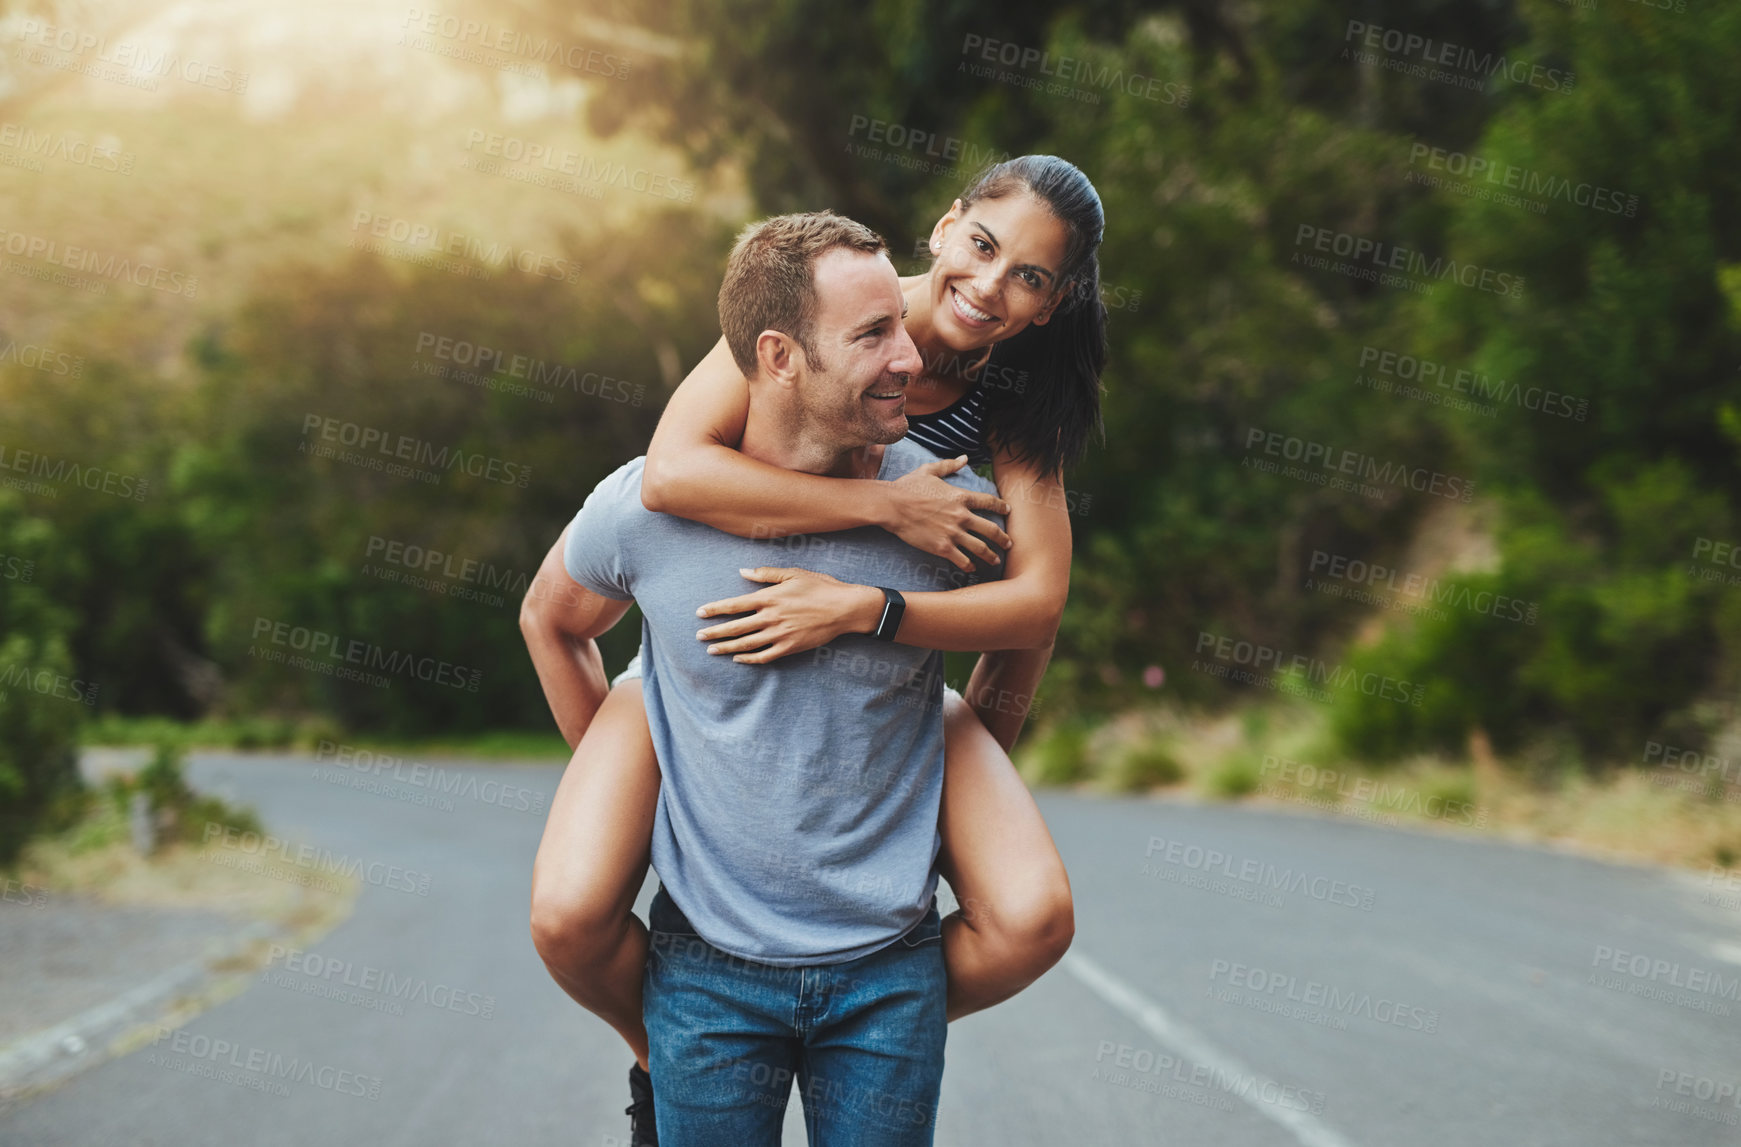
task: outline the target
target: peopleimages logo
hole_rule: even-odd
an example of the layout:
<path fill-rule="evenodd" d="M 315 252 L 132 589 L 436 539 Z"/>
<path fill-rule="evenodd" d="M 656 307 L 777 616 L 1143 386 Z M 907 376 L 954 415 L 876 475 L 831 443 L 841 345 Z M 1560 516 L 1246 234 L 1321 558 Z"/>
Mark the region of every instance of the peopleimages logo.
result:
<path fill-rule="evenodd" d="M 1229 1112 L 1235 1109 L 1225 1097 L 1225 1093 L 1295 1111 L 1322 1114 L 1327 1100 L 1326 1093 L 1201 1063 L 1106 1040 L 1100 1040 L 1090 1079 Z M 1114 1061 L 1108 1066 L 1104 1062 L 1109 1056 Z M 1166 1078 L 1181 1086 L 1163 1083 Z M 1194 1095 L 1186 1088 L 1201 1089 Z"/>
<path fill-rule="evenodd" d="M 25 689 L 36 694 L 86 704 L 89 708 L 96 705 L 100 686 L 86 680 L 73 678 L 49 668 L 10 664 L 0 668 L 0 686 Z M 5 696 L 4 689 L 0 689 L 0 698 Z"/>
<path fill-rule="evenodd" d="M 427 254 L 450 256 L 493 268 L 510 268 L 524 273 L 565 283 L 579 283 L 583 268 L 566 258 L 494 241 L 487 243 L 476 237 L 413 220 L 360 210 L 354 213 L 351 229 L 353 246 L 360 246 L 359 230 L 371 237 L 404 244 Z"/>
<path fill-rule="evenodd" d="M 1347 991 L 1317 980 L 1300 980 L 1296 976 L 1219 958 L 1212 961 L 1209 979 L 1213 982 L 1225 977 L 1228 985 L 1271 997 L 1279 993 L 1287 1001 L 1346 1015 L 1366 1018 L 1376 1022 L 1428 1033 L 1437 1032 L 1440 1017 L 1436 1010 L 1405 1004 L 1384 997 L 1374 998 L 1369 992 Z"/>
<path fill-rule="evenodd" d="M 121 152 L 117 146 L 107 146 L 61 132 L 39 132 L 30 126 L 7 120 L 0 123 L 0 147 L 13 148 L 27 156 L 55 160 L 103 172 L 131 175 L 137 157 L 131 152 Z M 34 170 L 42 170 L 39 164 Z"/>
<path fill-rule="evenodd" d="M 8 338 L 0 348 L 0 365 L 15 364 L 22 367 L 58 376 L 76 378 L 81 377 L 84 365 L 83 357 L 35 344 L 21 344 Z"/>
<path fill-rule="evenodd" d="M 1262 777 L 1274 777 L 1303 789 L 1310 795 L 1326 795 L 1388 810 L 1396 810 L 1467 825 L 1485 826 L 1489 814 L 1469 801 L 1446 797 L 1349 773 L 1344 770 L 1323 769 L 1294 759 L 1264 754 L 1261 772 Z M 1277 792 L 1271 795 L 1287 795 L 1281 785 L 1271 785 Z"/>
<path fill-rule="evenodd" d="M 478 50 L 489 51 L 543 65 L 558 65 L 574 72 L 609 78 L 627 78 L 632 60 L 597 47 L 556 39 L 544 34 L 530 33 L 487 21 L 461 17 L 444 11 L 407 7 L 399 42 L 417 49 L 481 63 L 492 63 Z"/>
<path fill-rule="evenodd" d="M 1000 65 L 1051 83 L 1028 82 L 1019 85 L 1048 91 L 1052 94 L 1075 94 L 1070 84 L 1082 84 L 1108 92 L 1118 92 L 1153 102 L 1188 106 L 1191 90 L 1188 85 L 1168 82 L 1136 73 L 1127 74 L 1121 67 L 1063 55 L 1055 56 L 1047 50 L 968 33 L 962 43 L 961 56 L 990 65 Z M 1009 72 L 997 73 L 992 68 L 965 62 L 958 68 L 980 78 L 995 78 L 1008 82 L 1020 80 Z"/>
<path fill-rule="evenodd" d="M 1525 277 L 1440 256 L 1431 258 L 1411 248 L 1308 223 L 1301 223 L 1297 226 L 1294 244 L 1297 248 L 1308 245 L 1315 251 L 1332 253 L 1356 264 L 1369 263 L 1371 268 L 1355 267 L 1376 274 L 1381 270 L 1395 271 L 1429 280 L 1452 281 L 1463 286 L 1515 298 L 1521 296 Z M 1291 262 L 1302 262 L 1300 252 L 1296 249 Z"/>
<path fill-rule="evenodd" d="M 427 897 L 431 882 L 431 874 L 382 861 L 370 861 L 318 847 L 209 821 L 204 828 L 202 858 L 210 863 L 271 876 L 271 864 L 304 870 L 290 882 L 306 883 L 303 873 L 317 878 L 336 877 L 340 881 L 357 880 L 379 888 Z M 343 887 L 337 881 L 320 881 L 319 886 L 336 891 Z"/>
<path fill-rule="evenodd" d="M 854 139 L 863 136 L 865 143 L 848 145 L 851 152 L 862 158 L 885 158 L 907 166 L 940 171 L 961 167 L 973 168 L 1010 159 L 1009 152 L 933 131 L 854 113 L 850 118 L 848 136 Z"/>
<path fill-rule="evenodd" d="M 403 434 L 396 435 L 382 429 L 315 413 L 306 413 L 302 423 L 303 443 L 299 445 L 299 452 L 310 453 L 306 439 L 312 436 L 324 441 L 379 455 L 377 459 L 366 453 L 357 458 L 379 463 L 382 458 L 402 460 L 442 472 L 459 471 L 471 476 L 502 484 L 526 488 L 531 476 L 531 467 L 455 447 L 442 445 Z"/>
<path fill-rule="evenodd" d="M 1590 209 L 1631 218 L 1636 214 L 1638 196 L 1587 182 L 1574 182 L 1563 177 L 1534 170 L 1484 156 L 1442 148 L 1418 141 L 1410 144 L 1409 157 L 1410 168 L 1423 167 L 1432 172 L 1440 172 L 1546 200 L 1556 199 Z M 1416 182 L 1425 182 L 1417 171 L 1410 171 Z"/>
<path fill-rule="evenodd" d="M 529 575 L 524 571 L 499 567 L 487 561 L 452 554 L 436 549 L 371 535 L 365 548 L 365 556 L 425 575 L 438 575 L 452 581 L 523 596 L 529 587 Z"/>
<path fill-rule="evenodd" d="M 1372 911 L 1375 903 L 1375 889 L 1301 870 L 1279 868 L 1273 863 L 1238 857 L 1220 850 L 1150 835 L 1145 852 L 1144 875 L 1154 875 L 1152 869 L 1163 863 L 1216 875 L 1273 891 L 1301 894 L 1318 901 Z"/>
<path fill-rule="evenodd" d="M 1399 390 L 1397 382 L 1429 385 L 1480 400 L 1580 422 L 1587 420 L 1589 399 L 1536 386 L 1526 386 L 1468 368 L 1453 368 L 1448 364 L 1372 345 L 1363 345 L 1358 364 L 1363 372 L 1356 377 L 1359 384 L 1383 391 Z M 1371 369 L 1378 378 L 1365 375 Z"/>
<path fill-rule="evenodd" d="M 379 753 L 324 739 L 318 743 L 315 759 L 359 776 L 388 779 L 442 796 L 455 796 L 516 811 L 543 813 L 546 799 L 544 793 L 507 783 L 488 776 L 480 782 L 478 772 L 461 769 L 450 770 L 394 755 Z"/>
<path fill-rule="evenodd" d="M 70 483 L 85 490 L 104 493 L 128 500 L 143 501 L 149 490 L 149 480 L 69 460 L 0 443 L 0 471 L 11 471 L 58 484 Z M 34 492 L 48 492 L 52 497 L 55 491 L 48 486 Z"/>
<path fill-rule="evenodd" d="M 44 237 L 0 229 L 0 247 L 5 253 L 117 282 L 126 282 L 190 298 L 197 297 L 198 278 L 151 263 L 108 254 Z"/>
<path fill-rule="evenodd" d="M 37 65 L 155 90 L 157 77 L 178 78 L 187 83 L 227 93 L 245 93 L 251 74 L 194 58 L 183 59 L 179 54 L 142 43 L 110 40 L 87 29 L 45 23 L 28 18 L 21 23 L 18 39 L 27 47 L 22 58 Z M 59 60 L 47 52 L 63 53 Z"/>
<path fill-rule="evenodd" d="M 290 1094 L 284 1081 L 309 1084 L 326 1091 L 374 1100 L 380 1096 L 382 1079 L 295 1056 L 288 1057 L 273 1050 L 247 1046 L 228 1040 L 159 1026 L 146 1059 L 148 1063 L 281 1096 Z M 162 1054 L 166 1042 L 175 1059 Z"/>
<path fill-rule="evenodd" d="M 1438 604 L 1446 604 L 1482 615 L 1534 625 L 1538 620 L 1539 606 L 1535 602 L 1483 590 L 1472 590 L 1466 585 L 1416 573 L 1405 573 L 1394 568 L 1315 549 L 1308 565 L 1309 573 L 1332 578 L 1365 587 L 1382 587 L 1396 594 Z M 1316 588 L 1313 578 L 1309 577 L 1305 588 Z"/>
<path fill-rule="evenodd" d="M 1466 88 L 1476 88 L 1476 81 L 1499 79 L 1548 91 L 1570 91 L 1575 82 L 1575 72 L 1546 68 L 1523 59 L 1512 59 L 1502 52 L 1484 52 L 1407 31 L 1349 19 L 1343 40 L 1370 51 L 1343 49 L 1342 58 L 1382 65 L 1388 69 Z M 1465 73 L 1458 77 L 1451 72 Z"/>
<path fill-rule="evenodd" d="M 567 364 L 550 362 L 527 355 L 430 332 L 419 332 L 414 352 L 461 367 L 474 368 L 479 378 L 488 379 L 497 374 L 523 380 L 549 390 L 567 389 L 576 394 L 602 398 L 637 406 L 641 405 L 645 386 L 591 371 L 582 372 Z M 547 401 L 547 391 L 534 391 Z M 492 382 L 486 384 L 492 389 L 502 389 Z"/>
<path fill-rule="evenodd" d="M 1364 482 L 1371 481 L 1464 502 L 1472 500 L 1474 484 L 1470 479 L 1393 461 L 1383 461 L 1372 455 L 1252 426 L 1248 428 L 1245 443 L 1247 455 L 1240 465 L 1273 471 L 1275 465 L 1250 456 L 1254 450 L 1292 462 L 1301 462 L 1302 477 L 1338 490 L 1336 475 L 1354 475 Z"/>
<path fill-rule="evenodd" d="M 312 995 L 328 995 L 323 989 L 336 989 L 331 996 L 344 1002 L 390 1004 L 397 1008 L 377 1007 L 371 1010 L 386 1010 L 403 1015 L 403 1004 L 409 1002 L 492 1020 L 497 999 L 491 994 L 461 990 L 441 982 L 432 983 L 426 978 L 401 974 L 393 970 L 275 943 L 269 949 L 268 970 L 261 973 L 260 980 Z M 358 1000 L 357 992 L 383 995 L 385 1000 Z"/>
<path fill-rule="evenodd" d="M 692 202 L 695 190 L 695 182 L 640 168 L 630 168 L 622 162 L 597 159 L 563 147 L 479 129 L 470 129 L 466 135 L 465 151 L 481 150 L 484 156 L 541 167 L 548 172 L 575 177 L 586 182 L 647 194 L 655 198 Z"/>
<path fill-rule="evenodd" d="M 1320 700 L 1329 700 L 1322 690 L 1310 689 L 1314 683 L 1340 690 L 1353 684 L 1363 695 L 1421 707 L 1425 686 L 1369 672 L 1360 672 L 1349 666 L 1330 663 L 1306 654 L 1292 653 L 1267 645 L 1199 630 L 1193 653 L 1205 653 L 1226 665 L 1216 666 L 1204 661 L 1193 661 L 1193 670 L 1261 685 L 1254 677 L 1267 669 L 1275 674 L 1275 682 L 1311 692 L 1301 694 Z M 1228 667 L 1251 666 L 1250 672 L 1240 672 Z"/>
<path fill-rule="evenodd" d="M 1741 975 L 1731 976 L 1697 967 L 1683 967 L 1679 962 L 1597 944 L 1590 966 L 1604 973 L 1618 973 L 1634 980 L 1631 984 L 1594 972 L 1590 973 L 1589 983 L 1703 1011 L 1724 1008 L 1717 1014 L 1728 1015 L 1726 1007 L 1694 998 L 1702 995 L 1733 1002 L 1741 1001 Z M 1691 993 L 1693 997 L 1677 997 L 1665 994 L 1657 986 L 1662 984 Z"/>
<path fill-rule="evenodd" d="M 324 667 L 361 665 L 364 669 L 398 674 L 420 681 L 473 692 L 479 692 L 482 672 L 435 658 L 387 648 L 359 639 L 344 639 L 339 635 L 257 616 L 253 623 L 251 641 L 287 648 L 303 655 L 298 660 L 311 664 L 296 667 L 319 667 L 330 675 L 343 679 L 344 674 Z M 264 660 L 283 660 L 282 653 Z M 251 644 L 250 654 L 262 657 Z"/>

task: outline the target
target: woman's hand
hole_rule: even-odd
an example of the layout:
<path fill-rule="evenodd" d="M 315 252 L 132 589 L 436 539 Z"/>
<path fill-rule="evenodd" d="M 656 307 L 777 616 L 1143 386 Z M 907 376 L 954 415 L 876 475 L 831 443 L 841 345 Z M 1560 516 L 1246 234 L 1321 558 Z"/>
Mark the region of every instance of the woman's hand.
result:
<path fill-rule="evenodd" d="M 739 570 L 747 580 L 772 583 L 747 595 L 708 603 L 696 611 L 701 618 L 742 613 L 750 615 L 701 629 L 696 637 L 712 643 L 708 653 L 717 655 L 734 654 L 733 661 L 745 664 L 763 664 L 825 644 L 842 633 L 873 631 L 884 605 L 884 596 L 877 588 L 842 582 L 832 576 L 802 569 L 763 567 Z"/>
<path fill-rule="evenodd" d="M 993 565 L 1002 559 L 993 544 L 1007 551 L 1011 543 L 1009 536 L 995 523 L 973 512 L 978 509 L 998 513 L 1007 518 L 1011 509 L 1001 497 L 956 487 L 942 479 L 967 464 L 966 455 L 929 462 L 887 484 L 889 507 L 882 524 L 909 545 L 947 560 L 968 573 L 974 568 L 969 554 Z"/>

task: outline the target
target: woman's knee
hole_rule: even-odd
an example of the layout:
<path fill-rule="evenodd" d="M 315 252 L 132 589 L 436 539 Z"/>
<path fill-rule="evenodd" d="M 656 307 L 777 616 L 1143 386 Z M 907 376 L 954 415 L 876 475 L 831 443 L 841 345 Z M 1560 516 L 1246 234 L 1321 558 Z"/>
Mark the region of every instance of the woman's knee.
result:
<path fill-rule="evenodd" d="M 530 928 L 535 948 L 544 961 L 564 967 L 580 967 L 604 961 L 615 948 L 613 939 L 623 923 L 623 912 L 613 903 L 558 890 L 540 888 L 535 881 L 531 905 Z"/>
<path fill-rule="evenodd" d="M 1025 887 L 999 896 L 995 902 L 983 905 L 964 905 L 969 921 L 1003 951 L 1012 963 L 1033 964 L 1043 969 L 1054 965 L 1069 947 L 1074 937 L 1073 898 L 1061 865 L 1056 872 Z"/>

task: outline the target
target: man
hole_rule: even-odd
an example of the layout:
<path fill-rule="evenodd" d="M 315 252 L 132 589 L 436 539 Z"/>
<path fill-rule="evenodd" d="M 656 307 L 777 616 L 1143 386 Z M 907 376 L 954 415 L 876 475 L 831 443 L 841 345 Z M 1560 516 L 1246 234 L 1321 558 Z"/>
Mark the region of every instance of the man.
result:
<path fill-rule="evenodd" d="M 638 601 L 644 615 L 643 697 L 662 776 L 650 852 L 662 885 L 651 906 L 644 1011 L 659 1142 L 669 1147 L 778 1143 L 791 1084 L 798 1084 L 813 1145 L 930 1144 L 946 1039 L 940 918 L 933 904 L 942 777 L 941 654 L 895 643 L 900 592 L 960 583 L 956 569 L 875 527 L 808 538 L 804 564 L 820 573 L 890 589 L 877 634 L 848 634 L 812 651 L 751 668 L 711 654 L 696 637 L 698 605 L 749 592 L 740 571 L 789 562 L 793 539 L 751 540 L 643 508 L 640 457 L 599 483 L 558 544 L 570 579 L 569 635 L 589 642 Z M 775 217 L 746 229 L 733 251 L 720 297 L 721 324 L 734 358 L 750 379 L 751 406 L 740 450 L 772 466 L 832 476 L 892 481 L 934 459 L 905 435 L 904 389 L 922 362 L 903 325 L 904 301 L 883 241 L 863 225 L 826 213 Z M 945 480 L 989 494 L 991 485 L 965 469 Z"/>

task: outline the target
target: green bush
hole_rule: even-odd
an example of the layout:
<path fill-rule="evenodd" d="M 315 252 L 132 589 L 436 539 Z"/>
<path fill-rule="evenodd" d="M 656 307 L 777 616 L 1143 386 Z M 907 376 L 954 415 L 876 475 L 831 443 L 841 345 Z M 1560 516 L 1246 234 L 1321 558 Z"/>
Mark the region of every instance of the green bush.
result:
<path fill-rule="evenodd" d="M 1088 723 L 1078 718 L 1067 718 L 1050 726 L 1034 740 L 1024 755 L 1024 772 L 1032 783 L 1039 785 L 1068 785 L 1084 779 L 1091 773 L 1088 751 L 1091 729 Z"/>
<path fill-rule="evenodd" d="M 1117 759 L 1110 776 L 1111 785 L 1119 791 L 1134 792 L 1177 783 L 1184 778 L 1185 770 L 1169 750 L 1154 741 L 1128 747 Z"/>
<path fill-rule="evenodd" d="M 158 829 L 158 846 L 174 842 L 197 843 L 205 839 L 208 823 L 243 831 L 262 832 L 262 825 L 252 809 L 234 807 L 217 797 L 199 794 L 187 784 L 184 773 L 185 748 L 180 740 L 168 738 L 158 741 L 148 764 L 132 777 L 113 776 L 107 784 L 109 815 L 93 818 L 91 831 L 102 835 L 118 814 L 124 822 L 134 795 L 144 793 Z"/>
<path fill-rule="evenodd" d="M 1257 790 L 1262 776 L 1261 764 L 1256 756 L 1242 753 L 1225 759 L 1207 773 L 1204 779 L 1204 787 L 1211 796 L 1227 799 L 1233 799 L 1247 795 Z"/>
<path fill-rule="evenodd" d="M 1572 534 L 1535 496 L 1515 495 L 1499 541 L 1506 565 L 1497 573 L 1446 577 L 1430 588 L 1430 604 L 1442 614 L 1392 628 L 1380 642 L 1347 655 L 1348 667 L 1419 687 L 1420 705 L 1348 686 L 1337 691 L 1331 728 L 1343 748 L 1367 760 L 1392 760 L 1416 751 L 1461 753 L 1472 730 L 1484 729 L 1500 753 L 1539 753 L 1548 741 L 1568 748 L 1584 760 L 1636 759 L 1645 741 L 1670 724 L 1685 728 L 1694 744 L 1703 736 L 1688 718 L 1724 642 L 1723 586 L 1692 581 L 1676 548 L 1690 550 L 1694 537 L 1723 535 L 1700 516 L 1714 511 L 1680 463 L 1669 462 L 1623 476 L 1608 470 L 1601 479 L 1609 541 Z M 1741 652 L 1741 627 L 1730 643 Z"/>

